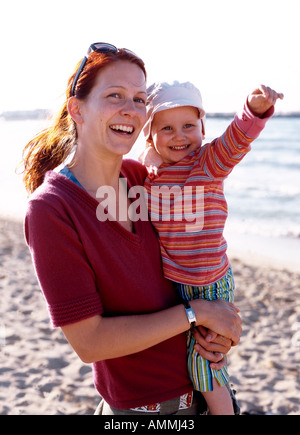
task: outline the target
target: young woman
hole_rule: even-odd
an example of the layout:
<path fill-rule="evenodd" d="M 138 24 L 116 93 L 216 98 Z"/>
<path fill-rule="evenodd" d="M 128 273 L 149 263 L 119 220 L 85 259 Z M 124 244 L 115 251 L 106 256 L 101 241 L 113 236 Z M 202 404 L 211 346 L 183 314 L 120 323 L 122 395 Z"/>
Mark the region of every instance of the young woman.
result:
<path fill-rule="evenodd" d="M 26 146 L 24 154 L 24 179 L 26 187 L 31 194 L 25 220 L 25 234 L 40 285 L 46 299 L 53 326 L 61 328 L 73 348 L 84 362 L 93 363 L 95 385 L 102 398 L 97 414 L 137 414 L 153 412 L 157 414 L 200 414 L 202 402 L 200 395 L 195 394 L 187 372 L 185 332 L 193 321 L 202 326 L 195 333 L 198 351 L 218 368 L 224 365 L 223 355 L 239 342 L 241 331 L 241 321 L 236 306 L 223 301 L 193 301 L 188 311 L 178 299 L 171 282 L 163 277 L 159 244 L 153 228 L 148 220 L 131 220 L 128 213 L 132 203 L 127 190 L 134 186 L 142 186 L 147 173 L 145 168 L 137 162 L 123 159 L 123 155 L 130 151 L 146 120 L 146 73 L 143 61 L 127 49 L 118 49 L 110 44 L 96 43 L 91 46 L 87 55 L 69 80 L 64 106 L 51 127 L 36 137 Z M 115 214 L 111 215 L 99 199 L 99 187 L 104 187 L 115 193 Z M 71 163 L 60 171 L 54 171 L 74 151 Z M 107 219 L 99 219 L 99 206 L 101 216 L 107 215 Z"/>

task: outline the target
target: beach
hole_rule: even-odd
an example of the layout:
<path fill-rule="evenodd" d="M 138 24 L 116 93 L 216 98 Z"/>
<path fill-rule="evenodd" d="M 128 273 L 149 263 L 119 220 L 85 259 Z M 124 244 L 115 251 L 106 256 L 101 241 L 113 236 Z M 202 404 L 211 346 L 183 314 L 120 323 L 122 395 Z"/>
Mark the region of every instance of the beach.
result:
<path fill-rule="evenodd" d="M 41 293 L 33 270 L 29 251 L 24 241 L 22 225 L 20 221 L 0 219 L 0 296 L 1 300 L 0 313 L 0 415 L 88 415 L 93 413 L 100 399 L 94 387 L 91 366 L 82 363 L 65 339 L 60 329 L 51 329 L 45 302 Z M 228 363 L 232 386 L 236 391 L 242 414 L 289 415 L 300 415 L 300 271 L 286 264 L 272 261 L 265 256 L 263 260 L 246 249 L 239 251 L 234 247 L 229 253 L 234 273 L 236 285 L 236 305 L 240 308 L 243 321 L 243 332 L 240 344 L 232 349 L 228 357 Z"/>

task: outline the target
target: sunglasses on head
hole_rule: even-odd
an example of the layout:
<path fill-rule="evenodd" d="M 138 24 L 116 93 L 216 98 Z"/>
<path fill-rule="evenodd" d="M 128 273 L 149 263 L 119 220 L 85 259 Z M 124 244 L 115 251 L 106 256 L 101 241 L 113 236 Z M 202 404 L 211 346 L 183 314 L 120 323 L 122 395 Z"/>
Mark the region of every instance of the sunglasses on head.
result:
<path fill-rule="evenodd" d="M 116 53 L 120 50 L 112 44 L 99 42 L 91 44 L 85 56 L 82 61 L 74 79 L 71 91 L 71 95 L 74 96 L 75 92 L 75 88 L 78 81 L 79 77 L 83 70 L 89 57 L 92 52 L 105 53 Z M 131 51 L 127 49 L 121 49 L 137 57 L 138 57 L 136 54 Z"/>

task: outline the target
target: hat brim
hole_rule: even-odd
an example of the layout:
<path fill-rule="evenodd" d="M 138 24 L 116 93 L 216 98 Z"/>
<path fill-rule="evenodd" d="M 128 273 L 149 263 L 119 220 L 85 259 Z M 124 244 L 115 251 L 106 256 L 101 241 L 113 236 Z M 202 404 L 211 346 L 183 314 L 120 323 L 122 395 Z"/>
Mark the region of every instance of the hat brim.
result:
<path fill-rule="evenodd" d="M 151 125 L 154 118 L 155 114 L 162 111 L 180 107 L 186 107 L 188 106 L 197 108 L 199 112 L 199 117 L 202 121 L 203 127 L 204 130 L 204 127 L 206 119 L 205 112 L 203 108 L 196 104 L 192 104 L 190 100 L 186 100 L 180 99 L 180 101 L 176 101 L 176 100 L 164 102 L 156 106 L 152 112 L 149 118 L 144 126 L 143 130 L 145 138 L 147 141 L 149 139 L 151 131 Z"/>

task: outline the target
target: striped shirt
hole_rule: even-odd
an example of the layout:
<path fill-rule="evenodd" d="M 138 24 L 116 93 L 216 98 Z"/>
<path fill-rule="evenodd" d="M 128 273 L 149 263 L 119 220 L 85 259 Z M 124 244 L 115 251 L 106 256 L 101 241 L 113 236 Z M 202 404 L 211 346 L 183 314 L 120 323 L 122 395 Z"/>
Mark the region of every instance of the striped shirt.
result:
<path fill-rule="evenodd" d="M 226 254 L 227 244 L 223 236 L 223 232 L 228 213 L 227 204 L 224 194 L 223 181 L 250 150 L 252 141 L 259 136 L 267 121 L 274 112 L 273 107 L 264 119 L 256 118 L 245 104 L 243 112 L 236 116 L 223 135 L 212 142 L 200 147 L 182 160 L 173 165 L 163 164 L 156 170 L 150 169 L 144 185 L 147 192 L 148 208 L 151 220 L 159 235 L 164 273 L 167 278 L 180 283 L 197 286 L 207 285 L 215 282 L 225 275 L 229 267 L 229 261 Z"/>

